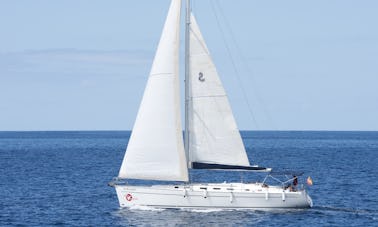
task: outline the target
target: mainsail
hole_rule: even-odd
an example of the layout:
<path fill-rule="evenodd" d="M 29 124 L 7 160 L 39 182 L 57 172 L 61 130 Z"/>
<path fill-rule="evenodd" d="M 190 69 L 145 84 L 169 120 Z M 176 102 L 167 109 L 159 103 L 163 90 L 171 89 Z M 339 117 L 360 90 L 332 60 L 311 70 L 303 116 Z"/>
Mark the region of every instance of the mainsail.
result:
<path fill-rule="evenodd" d="M 173 0 L 171 4 L 153 64 L 138 113 L 119 174 L 120 178 L 146 179 L 151 180 L 184 181 L 188 181 L 188 173 L 183 143 L 180 113 L 179 72 L 178 67 L 180 22 L 181 0 Z"/>
<path fill-rule="evenodd" d="M 190 162 L 230 165 L 249 166 L 249 161 L 238 129 L 227 97 L 205 42 L 193 15 L 191 15 L 190 36 L 190 85 L 189 138 L 189 156 Z"/>

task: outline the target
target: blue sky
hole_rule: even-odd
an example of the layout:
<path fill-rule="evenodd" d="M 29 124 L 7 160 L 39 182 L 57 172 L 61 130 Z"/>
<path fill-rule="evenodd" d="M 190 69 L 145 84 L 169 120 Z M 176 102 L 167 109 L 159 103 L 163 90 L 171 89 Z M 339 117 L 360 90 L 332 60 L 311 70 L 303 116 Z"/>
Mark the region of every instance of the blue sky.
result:
<path fill-rule="evenodd" d="M 240 129 L 269 130 L 378 130 L 378 13 L 378 2 L 373 0 L 353 1 L 349 0 L 289 1 L 272 0 L 268 1 L 243 0 L 198 0 L 193 2 L 193 9 L 227 91 Z M 107 1 L 89 1 L 77 0 L 55 1 L 41 0 L 27 1 L 0 0 L 0 130 L 130 130 L 133 125 L 169 4 L 169 0 Z M 234 64 L 238 73 L 236 78 Z"/>

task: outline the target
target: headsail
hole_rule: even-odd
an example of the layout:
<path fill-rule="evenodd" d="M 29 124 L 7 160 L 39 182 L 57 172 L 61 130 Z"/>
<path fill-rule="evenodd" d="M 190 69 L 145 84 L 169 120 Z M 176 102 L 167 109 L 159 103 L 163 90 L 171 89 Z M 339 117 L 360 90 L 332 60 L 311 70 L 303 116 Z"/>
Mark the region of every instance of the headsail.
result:
<path fill-rule="evenodd" d="M 189 156 L 190 162 L 207 163 L 229 165 L 234 165 L 249 166 L 249 161 L 238 129 L 226 94 L 199 28 L 193 15 L 191 15 L 190 36 L 190 100 L 189 131 L 190 135 L 189 146 Z"/>
<path fill-rule="evenodd" d="M 119 174 L 120 178 L 146 179 L 153 180 L 182 181 L 188 181 L 188 174 L 186 160 L 184 151 L 180 113 L 180 101 L 178 70 L 179 46 L 180 20 L 181 0 L 172 0 L 163 31 L 148 80 L 143 97 L 123 161 Z"/>

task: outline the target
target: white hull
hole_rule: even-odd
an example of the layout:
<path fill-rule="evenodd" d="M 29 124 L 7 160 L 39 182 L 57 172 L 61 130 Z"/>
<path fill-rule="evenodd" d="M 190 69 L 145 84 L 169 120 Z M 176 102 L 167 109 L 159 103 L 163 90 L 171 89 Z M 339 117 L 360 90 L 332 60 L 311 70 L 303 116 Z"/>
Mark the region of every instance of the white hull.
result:
<path fill-rule="evenodd" d="M 264 187 L 261 183 L 246 184 L 240 183 L 225 183 L 221 184 L 199 184 L 177 185 L 134 186 L 128 185 L 115 185 L 120 207 L 144 206 L 148 206 L 160 208 L 195 208 L 204 209 L 211 208 L 234 209 L 273 208 L 308 208 L 312 206 L 312 201 L 305 190 L 294 191 L 284 190 L 281 187 L 275 186 Z"/>

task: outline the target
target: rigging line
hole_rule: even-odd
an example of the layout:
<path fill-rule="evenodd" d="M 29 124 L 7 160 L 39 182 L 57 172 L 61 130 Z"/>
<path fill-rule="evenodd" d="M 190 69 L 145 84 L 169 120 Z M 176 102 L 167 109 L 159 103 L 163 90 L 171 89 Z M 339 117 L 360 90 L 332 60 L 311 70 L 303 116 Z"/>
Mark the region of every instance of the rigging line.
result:
<path fill-rule="evenodd" d="M 248 74 L 251 75 L 252 85 L 257 84 L 256 82 L 255 84 L 254 74 L 251 69 L 248 63 L 247 62 L 246 58 L 241 49 L 236 41 L 234 34 L 225 14 L 221 5 L 218 0 L 216 2 L 217 6 L 227 28 L 234 45 L 242 61 L 243 62 Z M 259 95 L 257 91 L 257 89 L 251 89 L 258 102 L 261 107 L 265 117 L 271 125 L 273 129 L 274 130 L 278 130 L 277 124 L 273 121 L 273 119 L 267 110 L 263 100 Z M 278 143 L 275 139 L 272 145 L 272 148 L 276 148 Z"/>
<path fill-rule="evenodd" d="M 247 98 L 245 90 L 243 86 L 242 87 L 242 82 L 239 76 L 239 73 L 236 67 L 235 61 L 232 56 L 229 46 L 227 44 L 224 32 L 220 24 L 220 22 L 214 5 L 214 1 L 212 0 L 211 3 L 212 9 L 215 16 L 218 27 L 221 33 L 223 42 L 226 47 L 227 52 L 229 56 L 230 57 L 234 72 L 235 72 L 238 83 L 241 88 L 244 99 L 247 105 L 250 116 L 255 124 L 257 129 L 259 129 L 259 127 L 254 114 Z"/>
<path fill-rule="evenodd" d="M 243 53 L 242 49 L 239 47 L 238 42 L 236 42 L 235 36 L 233 32 L 232 28 L 229 23 L 221 5 L 222 4 L 217 1 L 216 2 L 217 6 L 221 15 L 224 20 L 226 27 L 227 28 L 234 45 L 241 59 L 244 66 L 247 71 L 248 75 L 252 75 L 249 77 L 252 81 L 252 85 L 257 84 L 255 81 L 254 74 L 251 69 L 245 56 Z M 273 119 L 267 110 L 264 101 L 261 97 L 258 92 L 256 86 L 255 87 L 256 89 L 252 89 L 252 91 L 258 102 L 262 108 L 263 111 L 269 123 L 270 123 L 274 130 L 277 130 L 277 126 L 273 120 Z"/>

